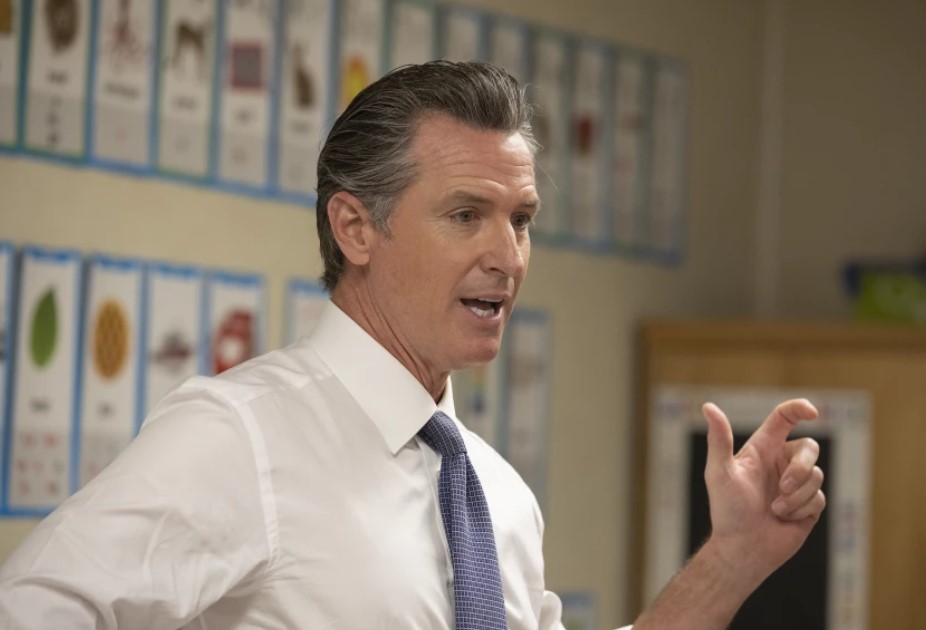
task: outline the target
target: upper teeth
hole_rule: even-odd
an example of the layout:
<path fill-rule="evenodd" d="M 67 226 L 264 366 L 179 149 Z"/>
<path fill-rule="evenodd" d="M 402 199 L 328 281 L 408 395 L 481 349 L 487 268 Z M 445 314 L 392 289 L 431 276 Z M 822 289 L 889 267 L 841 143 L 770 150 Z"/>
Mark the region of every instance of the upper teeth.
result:
<path fill-rule="evenodd" d="M 500 298 L 478 298 L 482 301 L 488 302 L 491 303 L 498 303 L 502 301 Z"/>

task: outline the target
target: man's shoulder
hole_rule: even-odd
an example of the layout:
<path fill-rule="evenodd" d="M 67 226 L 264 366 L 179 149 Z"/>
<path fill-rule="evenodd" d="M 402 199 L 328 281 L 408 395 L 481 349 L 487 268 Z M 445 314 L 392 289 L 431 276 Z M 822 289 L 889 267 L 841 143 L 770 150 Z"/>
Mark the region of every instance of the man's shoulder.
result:
<path fill-rule="evenodd" d="M 152 411 L 152 416 L 156 416 L 158 410 L 195 399 L 207 404 L 222 406 L 230 410 L 243 406 L 249 406 L 261 398 L 290 395 L 330 376 L 330 372 L 304 340 L 292 345 L 257 356 L 216 376 L 193 376 L 184 381 L 166 396 Z"/>

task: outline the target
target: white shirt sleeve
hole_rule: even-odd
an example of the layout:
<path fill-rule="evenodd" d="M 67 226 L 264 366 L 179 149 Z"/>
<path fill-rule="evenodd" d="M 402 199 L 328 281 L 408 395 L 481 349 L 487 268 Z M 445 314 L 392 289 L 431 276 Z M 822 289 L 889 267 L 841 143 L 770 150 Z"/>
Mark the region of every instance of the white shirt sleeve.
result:
<path fill-rule="evenodd" d="M 539 630 L 565 630 L 561 620 L 562 618 L 562 603 L 558 596 L 554 593 L 549 591 L 545 591 L 542 598 L 539 626 Z M 624 626 L 618 630 L 632 630 L 632 626 Z"/>
<path fill-rule="evenodd" d="M 46 628 L 91 629 L 139 629 L 178 628 L 225 595 L 245 594 L 257 585 L 272 556 L 254 452 L 247 431 L 232 404 L 213 394 L 181 389 L 155 411 L 138 436 L 115 462 L 39 524 L 0 569 L 0 627 L 11 630 Z"/>

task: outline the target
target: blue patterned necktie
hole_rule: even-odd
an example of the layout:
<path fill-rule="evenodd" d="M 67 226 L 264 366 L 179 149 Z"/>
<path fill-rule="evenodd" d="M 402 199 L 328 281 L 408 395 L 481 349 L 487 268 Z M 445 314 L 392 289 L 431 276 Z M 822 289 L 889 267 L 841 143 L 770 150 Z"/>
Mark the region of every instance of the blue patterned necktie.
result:
<path fill-rule="evenodd" d="M 482 487 L 466 451 L 460 432 L 448 416 L 438 410 L 418 434 L 428 445 L 442 456 L 441 470 L 439 480 L 439 501 L 453 568 L 456 630 L 506 630 L 505 606 L 492 523 Z"/>

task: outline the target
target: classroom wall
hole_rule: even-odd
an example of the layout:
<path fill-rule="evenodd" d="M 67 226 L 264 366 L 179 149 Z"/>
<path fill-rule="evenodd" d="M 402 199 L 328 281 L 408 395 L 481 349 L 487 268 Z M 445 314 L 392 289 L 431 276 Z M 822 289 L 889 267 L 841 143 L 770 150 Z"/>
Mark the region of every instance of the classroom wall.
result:
<path fill-rule="evenodd" d="M 689 193 L 687 252 L 682 266 L 675 268 L 536 246 L 520 303 L 550 310 L 554 329 L 553 417 L 547 502 L 547 577 L 550 588 L 563 591 L 592 591 L 598 598 L 600 627 L 612 627 L 629 621 L 631 490 L 634 484 L 632 441 L 635 380 L 635 333 L 640 319 L 650 316 L 748 315 L 751 307 L 763 24 L 762 4 L 737 0 L 582 0 L 539 2 L 535 0 L 490 0 L 478 5 L 591 36 L 598 36 L 679 57 L 689 64 L 692 82 L 688 185 Z M 271 346 L 281 342 L 283 283 L 291 275 L 315 275 L 321 270 L 312 210 L 292 205 L 233 196 L 203 188 L 0 156 L 0 239 L 255 271 L 267 276 L 269 293 L 268 329 Z M 0 558 L 4 557 L 35 523 L 30 521 L 0 522 Z"/>
<path fill-rule="evenodd" d="M 795 316 L 840 316 L 849 310 L 839 275 L 845 261 L 855 258 L 916 257 L 926 255 L 926 179 L 921 175 L 926 159 L 926 117 L 922 116 L 926 97 L 926 39 L 922 30 L 926 20 L 926 4 L 920 0 L 849 0 L 837 3 L 792 1 L 787 1 L 782 104 L 782 152 L 779 314 Z"/>

